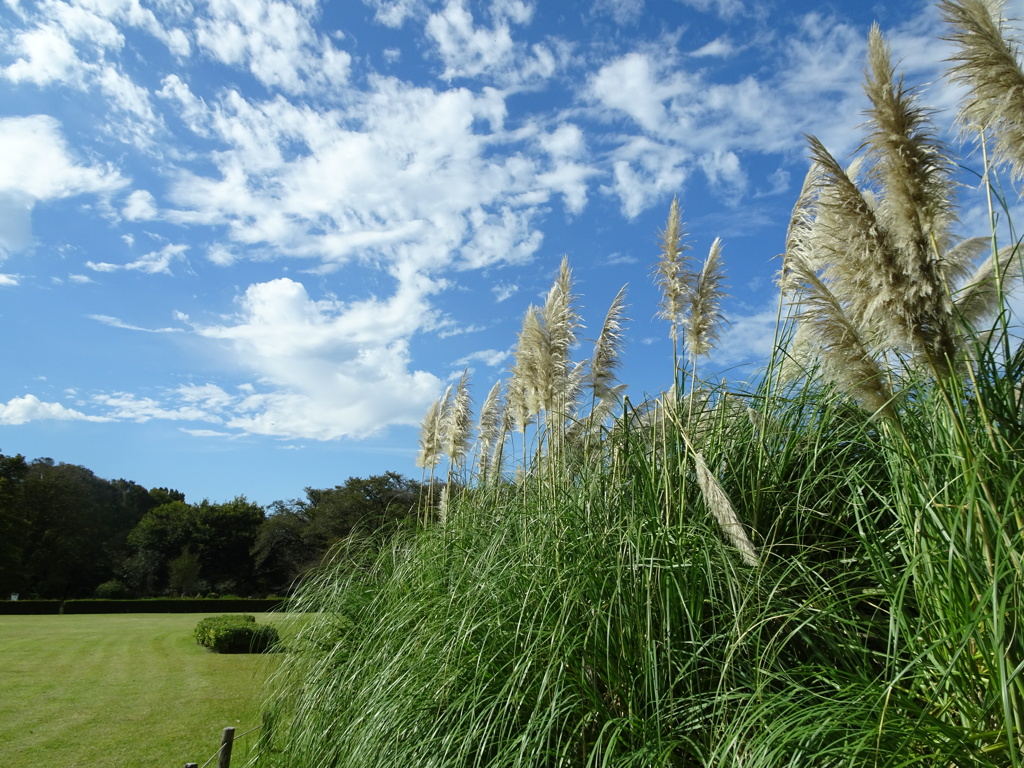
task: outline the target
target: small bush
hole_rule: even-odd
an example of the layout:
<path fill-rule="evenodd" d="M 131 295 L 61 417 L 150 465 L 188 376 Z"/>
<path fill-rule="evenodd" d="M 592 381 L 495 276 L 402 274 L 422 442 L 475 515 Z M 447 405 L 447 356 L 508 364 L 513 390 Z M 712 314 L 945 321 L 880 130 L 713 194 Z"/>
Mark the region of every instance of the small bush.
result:
<path fill-rule="evenodd" d="M 112 579 L 101 584 L 95 589 L 95 597 L 101 599 L 123 599 L 128 597 L 128 589 L 125 584 L 116 579 Z"/>
<path fill-rule="evenodd" d="M 218 653 L 262 653 L 267 651 L 278 642 L 279 636 L 276 628 L 270 625 L 256 623 L 254 616 L 245 614 L 231 614 L 205 618 L 198 623 L 193 634 L 196 642 Z"/>

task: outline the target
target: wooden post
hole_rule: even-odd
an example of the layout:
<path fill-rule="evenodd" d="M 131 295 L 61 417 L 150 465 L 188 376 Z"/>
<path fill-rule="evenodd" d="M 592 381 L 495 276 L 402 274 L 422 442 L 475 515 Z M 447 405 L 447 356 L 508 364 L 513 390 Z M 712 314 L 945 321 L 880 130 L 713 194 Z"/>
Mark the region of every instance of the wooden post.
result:
<path fill-rule="evenodd" d="M 218 768 L 230 768 L 230 763 L 235 727 L 227 727 L 223 729 L 221 746 L 219 754 Z"/>

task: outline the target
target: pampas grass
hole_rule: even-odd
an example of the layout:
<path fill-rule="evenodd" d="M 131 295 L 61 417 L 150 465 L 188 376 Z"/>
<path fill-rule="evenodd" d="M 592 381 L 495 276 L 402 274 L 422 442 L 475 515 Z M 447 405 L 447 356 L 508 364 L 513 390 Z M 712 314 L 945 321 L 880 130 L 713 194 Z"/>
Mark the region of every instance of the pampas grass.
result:
<path fill-rule="evenodd" d="M 761 379 L 746 386 L 696 379 L 681 393 L 677 355 L 682 325 L 710 346 L 715 336 L 698 318 L 720 319 L 719 303 L 705 302 L 685 313 L 702 280 L 685 263 L 678 201 L 672 201 L 656 274 L 673 344 L 673 379 L 665 394 L 632 404 L 615 375 L 625 339 L 623 291 L 612 301 L 588 364 L 571 360 L 581 326 L 566 260 L 542 306 L 529 308 L 516 341 L 503 413 L 500 381 L 486 395 L 478 422 L 479 473 L 445 489 L 436 523 L 379 542 L 347 542 L 348 557 L 313 574 L 293 597 L 294 630 L 273 682 L 259 768 L 452 768 L 771 768 L 805 766 L 828 768 L 1024 768 L 1024 527 L 1024 348 L 1008 326 L 1005 293 L 1020 272 L 1019 253 L 981 238 L 956 241 L 947 149 L 934 141 L 930 115 L 895 75 L 888 46 L 872 31 L 866 87 L 872 104 L 864 150 L 845 167 L 811 138 L 812 165 L 790 220 L 779 290 L 793 317 L 780 320 L 777 344 L 808 355 L 798 376 L 779 377 L 780 348 Z M 445 451 L 454 467 L 465 461 L 464 418 L 453 441 L 447 431 L 457 410 L 468 415 L 466 375 L 429 409 L 421 431 L 421 462 L 432 469 Z M 524 450 L 507 478 L 496 461 L 511 427 L 520 432 Z M 721 296 L 718 242 L 704 269 L 707 296 Z"/>

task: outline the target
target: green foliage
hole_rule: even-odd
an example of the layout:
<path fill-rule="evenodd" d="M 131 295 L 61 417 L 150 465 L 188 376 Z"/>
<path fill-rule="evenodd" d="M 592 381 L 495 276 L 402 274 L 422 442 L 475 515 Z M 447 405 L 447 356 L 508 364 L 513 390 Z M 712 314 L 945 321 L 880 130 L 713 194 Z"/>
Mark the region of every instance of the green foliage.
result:
<path fill-rule="evenodd" d="M 254 616 L 246 614 L 226 614 L 202 619 L 194 629 L 193 636 L 196 642 L 217 653 L 264 653 L 276 646 L 279 641 L 279 635 L 276 628 L 267 624 L 257 625 Z"/>
<path fill-rule="evenodd" d="M 99 599 L 123 599 L 129 596 L 127 587 L 119 580 L 114 579 L 103 583 L 98 586 L 95 591 L 95 597 Z"/>
<path fill-rule="evenodd" d="M 169 590 L 180 593 L 207 591 L 212 587 L 219 592 L 235 592 L 248 593 L 255 589 L 254 563 L 250 552 L 265 518 L 264 509 L 240 495 L 228 503 L 212 504 L 207 501 L 194 505 L 181 500 L 174 500 L 153 508 L 143 517 L 128 536 L 128 542 L 135 552 L 127 570 L 137 589 L 145 595 Z"/>
<path fill-rule="evenodd" d="M 422 485 L 393 472 L 366 478 L 351 477 L 343 484 L 330 489 L 305 488 L 306 499 L 276 504 L 259 530 L 252 549 L 256 569 L 262 582 L 274 592 L 290 592 L 296 582 L 321 563 L 334 546 L 352 537 L 368 537 L 377 541 L 384 541 L 395 531 L 414 520 L 425 490 Z"/>

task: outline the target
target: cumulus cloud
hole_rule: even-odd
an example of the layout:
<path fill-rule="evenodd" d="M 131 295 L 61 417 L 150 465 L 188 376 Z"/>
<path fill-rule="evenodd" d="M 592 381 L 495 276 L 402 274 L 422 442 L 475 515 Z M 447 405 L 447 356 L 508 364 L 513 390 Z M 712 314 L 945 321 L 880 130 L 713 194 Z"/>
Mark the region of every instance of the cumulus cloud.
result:
<path fill-rule="evenodd" d="M 15 83 L 27 81 L 39 85 L 45 85 L 57 81 L 65 81 L 77 79 L 77 73 L 81 65 L 74 47 L 60 29 L 52 26 L 46 26 L 21 33 L 15 37 L 15 49 L 20 56 L 15 62 L 7 66 L 3 71 L 4 76 Z"/>
<path fill-rule="evenodd" d="M 660 40 L 607 60 L 590 75 L 584 92 L 598 117 L 624 127 L 606 149 L 614 178 L 602 188 L 619 196 L 625 213 L 631 217 L 665 193 L 665 182 L 688 178 L 695 167 L 703 171 L 711 190 L 732 205 L 743 199 L 751 185 L 748 159 L 771 154 L 791 155 L 803 151 L 805 132 L 818 136 L 839 157 L 856 148 L 864 101 L 861 83 L 866 43 L 864 30 L 817 11 L 797 17 L 782 42 L 760 41 L 760 51 L 774 56 L 779 63 L 770 71 L 729 79 L 715 76 L 718 70 L 694 68 L 694 60 L 725 57 L 744 46 L 723 35 L 688 54 Z M 914 81 L 938 80 L 939 63 L 915 53 L 927 35 L 907 28 L 900 32 L 912 59 Z M 740 10 L 738 3 L 693 0 L 694 7 L 722 13 Z M 650 159 L 660 156 L 664 162 L 660 169 Z"/>
<path fill-rule="evenodd" d="M 0 146 L 4 147 L 5 160 L 0 166 L 0 192 L 22 194 L 36 201 L 68 197 L 87 193 L 102 194 L 116 191 L 128 183 L 112 165 L 81 165 L 76 162 L 62 134 L 58 120 L 46 115 L 33 116 L 0 118 Z"/>
<path fill-rule="evenodd" d="M 396 424 L 416 424 L 441 387 L 438 377 L 423 371 L 411 370 L 408 338 L 434 314 L 424 299 L 425 285 L 400 285 L 390 298 L 343 302 L 334 299 L 312 300 L 303 285 L 286 277 L 250 286 L 240 301 L 240 311 L 232 324 L 197 327 L 199 335 L 224 342 L 241 364 L 257 374 L 261 384 L 239 401 L 225 424 L 232 428 L 260 434 L 321 439 L 364 437 Z"/>
<path fill-rule="evenodd" d="M 68 408 L 58 403 L 40 401 L 35 395 L 29 394 L 24 396 L 10 399 L 6 404 L 0 403 L 0 424 L 17 425 L 40 420 L 77 420 L 97 422 L 108 421 L 107 417 L 90 416 L 76 410 Z"/>
<path fill-rule="evenodd" d="M 133 221 L 150 220 L 156 218 L 157 214 L 156 201 L 152 194 L 145 190 L 136 190 L 129 195 L 122 210 L 123 215 L 128 219 Z"/>
<path fill-rule="evenodd" d="M 81 165 L 74 157 L 61 132 L 60 125 L 54 118 L 44 115 L 0 118 L 0 144 L 4 149 L 4 160 L 0 165 L 0 256 L 28 248 L 32 242 L 31 213 L 39 202 L 89 194 L 106 196 L 129 183 L 112 165 Z"/>
<path fill-rule="evenodd" d="M 346 112 L 318 111 L 280 99 L 252 101 L 235 92 L 226 93 L 208 107 L 194 100 L 180 81 L 165 81 L 165 91 L 192 109 L 198 134 L 214 136 L 227 147 L 214 157 L 219 173 L 210 176 L 182 169 L 170 189 L 171 206 L 163 209 L 163 217 L 177 223 L 226 226 L 232 241 L 246 247 L 267 245 L 280 254 L 321 259 L 326 264 L 340 265 L 369 250 L 392 262 L 410 263 L 427 272 L 448 267 L 453 261 L 472 268 L 529 258 L 541 242 L 534 221 L 552 194 L 562 194 L 571 208 L 581 207 L 589 169 L 565 158 L 548 163 L 520 153 L 494 154 L 495 147 L 518 141 L 502 134 L 506 110 L 503 95 L 489 88 L 477 93 L 464 88 L 437 91 L 408 85 L 396 79 L 377 77 L 368 93 L 353 93 Z M 552 137 L 552 151 L 571 151 L 572 129 Z"/>

